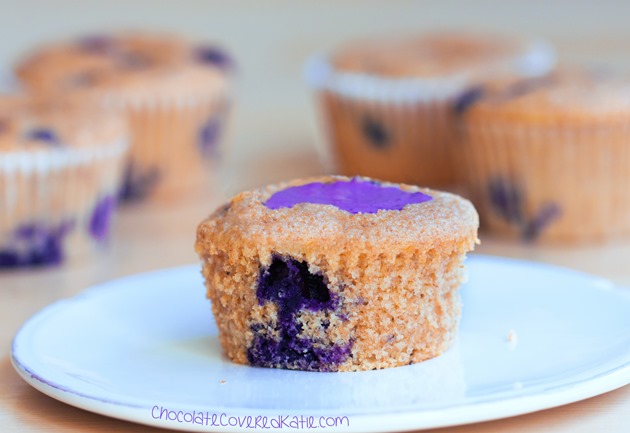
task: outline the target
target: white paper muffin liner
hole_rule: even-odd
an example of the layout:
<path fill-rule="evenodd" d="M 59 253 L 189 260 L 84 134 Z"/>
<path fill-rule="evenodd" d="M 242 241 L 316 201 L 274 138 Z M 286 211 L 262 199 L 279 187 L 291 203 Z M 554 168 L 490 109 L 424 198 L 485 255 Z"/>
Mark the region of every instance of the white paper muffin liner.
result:
<path fill-rule="evenodd" d="M 626 125 L 605 123 L 600 126 L 582 125 L 569 122 L 543 126 L 508 123 L 496 119 L 482 122 L 465 122 L 465 139 L 462 147 L 463 155 L 467 160 L 467 186 L 470 196 L 480 213 L 481 225 L 484 230 L 515 239 L 530 241 L 561 243 L 595 242 L 613 238 L 630 236 L 630 140 L 630 121 Z"/>
<path fill-rule="evenodd" d="M 307 63 L 305 71 L 307 81 L 315 90 L 319 101 L 323 125 L 325 147 L 331 150 L 334 164 L 342 174 L 370 176 L 386 180 L 436 187 L 451 187 L 459 180 L 460 163 L 457 159 L 457 124 L 459 119 L 454 109 L 455 104 L 468 93 L 480 88 L 483 83 L 466 73 L 426 78 L 389 78 L 360 73 L 336 71 L 326 56 L 320 54 L 312 57 Z M 526 54 L 508 61 L 492 70 L 471 71 L 476 77 L 480 76 L 492 80 L 496 75 L 509 74 L 525 77 L 533 77 L 543 75 L 551 70 L 555 63 L 554 50 L 544 42 L 532 43 Z M 381 127 L 386 131 L 390 142 L 382 145 L 375 144 L 361 130 L 364 115 L 383 123 Z"/>
<path fill-rule="evenodd" d="M 70 256 L 84 251 L 87 246 L 102 245 L 108 241 L 112 215 L 114 211 L 122 166 L 128 146 L 126 139 L 96 147 L 84 148 L 67 147 L 29 151 L 0 151 L 0 269 L 62 263 Z"/>
<path fill-rule="evenodd" d="M 227 149 L 225 137 L 229 115 L 231 97 L 228 89 L 217 88 L 215 92 L 206 90 L 196 95 L 177 95 L 172 92 L 168 94 L 130 93 L 121 92 L 104 96 L 103 103 L 109 108 L 114 108 L 124 113 L 128 121 L 131 137 L 129 156 L 120 196 L 123 200 L 128 201 L 150 197 L 158 199 L 172 199 L 187 188 L 195 186 L 207 186 L 215 166 Z M 209 132 L 204 139 L 204 130 Z"/>
<path fill-rule="evenodd" d="M 458 95 L 462 88 L 471 84 L 468 75 L 465 73 L 423 78 L 393 78 L 361 73 L 349 72 L 335 70 L 326 54 L 317 54 L 308 59 L 305 69 L 305 76 L 308 83 L 317 90 L 329 91 L 346 98 L 352 98 L 364 101 L 375 101 L 405 103 L 416 103 L 442 99 Z M 546 74 L 552 69 L 556 61 L 555 51 L 549 44 L 543 41 L 537 41 L 530 44 L 525 54 L 506 61 L 498 68 L 524 77 L 534 77 Z M 482 74 L 494 74 L 492 70 L 484 71 L 476 71 Z"/>

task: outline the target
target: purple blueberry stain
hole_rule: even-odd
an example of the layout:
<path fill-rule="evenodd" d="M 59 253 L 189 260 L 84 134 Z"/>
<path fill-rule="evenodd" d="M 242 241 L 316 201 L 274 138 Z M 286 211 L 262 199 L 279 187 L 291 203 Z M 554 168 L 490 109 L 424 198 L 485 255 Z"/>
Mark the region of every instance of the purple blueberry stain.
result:
<path fill-rule="evenodd" d="M 524 241 L 535 241 L 551 223 L 561 216 L 561 208 L 557 203 L 549 202 L 542 205 L 532 217 L 526 216 L 525 203 L 525 194 L 522 188 L 518 186 L 514 183 L 500 177 L 496 177 L 488 183 L 488 193 L 490 201 L 490 207 L 494 214 L 511 225 L 518 228 Z"/>
<path fill-rule="evenodd" d="M 77 40 L 77 46 L 82 50 L 94 54 L 108 54 L 113 48 L 115 44 L 112 38 L 108 36 L 95 34 L 96 35 L 89 35 L 82 37 Z"/>
<path fill-rule="evenodd" d="M 48 128 L 41 127 L 39 128 L 35 128 L 30 130 L 27 134 L 27 139 L 46 143 L 55 146 L 61 145 L 59 139 L 56 133 L 52 130 Z"/>
<path fill-rule="evenodd" d="M 103 242 L 107 239 L 110 229 L 112 216 L 116 206 L 116 201 L 114 197 L 110 195 L 106 195 L 97 201 L 97 202 L 91 216 L 88 229 L 91 236 L 98 242 Z"/>
<path fill-rule="evenodd" d="M 132 161 L 126 166 L 121 187 L 118 194 L 118 200 L 125 202 L 132 202 L 140 200 L 148 196 L 154 189 L 159 182 L 161 177 L 160 170 L 156 167 L 151 167 L 141 171 Z"/>
<path fill-rule="evenodd" d="M 536 240 L 540 235 L 547 226 L 561 216 L 561 207 L 556 203 L 546 203 L 541 207 L 537 213 L 525 226 L 523 230 L 523 238 L 528 241 Z"/>
<path fill-rule="evenodd" d="M 390 134 L 383 124 L 372 117 L 368 116 L 364 116 L 361 121 L 361 130 L 364 135 L 372 146 L 378 149 L 382 149 L 387 148 L 391 140 Z"/>
<path fill-rule="evenodd" d="M 453 103 L 453 110 L 456 115 L 462 115 L 475 103 L 482 98 L 485 92 L 484 88 L 480 86 L 475 86 L 468 89 L 458 96 Z"/>
<path fill-rule="evenodd" d="M 334 307 L 334 302 L 322 275 L 314 274 L 310 272 L 306 263 L 291 259 L 285 260 L 275 255 L 270 266 L 262 271 L 260 276 L 256 295 L 261 306 L 268 301 L 275 302 L 279 308 L 279 316 L 290 315 L 303 308 L 314 311 L 320 311 Z"/>
<path fill-rule="evenodd" d="M 301 336 L 302 327 L 297 318 L 302 311 L 320 311 L 326 313 L 336 310 L 339 306 L 337 298 L 330 293 L 323 275 L 310 273 L 307 263 L 290 258 L 274 255 L 270 266 L 260 271 L 256 292 L 259 306 L 272 301 L 277 307 L 277 320 L 273 329 L 279 333 L 279 338 L 270 337 L 265 331 L 272 326 L 254 322 L 249 329 L 255 334 L 247 354 L 249 363 L 254 366 L 267 367 L 276 367 L 314 371 L 333 371 L 350 356 L 352 341 L 342 345 L 336 345 Z"/>
<path fill-rule="evenodd" d="M 248 350 L 248 362 L 252 365 L 262 367 L 277 367 L 307 371 L 318 371 L 323 372 L 336 371 L 337 367 L 350 357 L 353 343 L 352 341 L 342 345 L 335 345 L 321 346 L 310 340 L 301 338 L 275 340 L 260 334 L 255 334 L 252 344 Z"/>
<path fill-rule="evenodd" d="M 545 76 L 519 80 L 509 85 L 504 87 L 501 91 L 496 93 L 496 96 L 503 99 L 508 99 L 517 98 L 553 84 L 554 80 L 551 76 Z M 477 102 L 486 96 L 487 90 L 482 86 L 473 86 L 466 90 L 455 99 L 453 103 L 453 112 L 457 115 L 462 115 Z"/>
<path fill-rule="evenodd" d="M 324 183 L 316 182 L 287 188 L 275 193 L 265 202 L 265 206 L 273 211 L 282 208 L 289 208 L 302 203 L 307 203 L 327 205 L 331 205 L 353 214 L 364 213 L 376 213 L 381 210 L 394 210 L 399 211 L 408 205 L 418 204 L 432 200 L 432 197 L 421 192 L 411 192 L 405 191 L 395 186 L 386 186 L 374 181 L 365 180 L 354 178 L 349 181 L 336 181 Z"/>
<path fill-rule="evenodd" d="M 488 184 L 488 190 L 490 201 L 490 205 L 493 212 L 506 221 L 512 223 L 521 224 L 524 219 L 523 210 L 523 196 L 522 189 L 518 187 L 513 183 L 508 181 L 500 177 L 492 179 Z"/>
<path fill-rule="evenodd" d="M 213 157 L 217 156 L 217 146 L 222 130 L 222 117 L 216 114 L 211 116 L 210 116 L 202 126 L 199 132 L 198 141 L 200 151 L 203 157 Z"/>
<path fill-rule="evenodd" d="M 29 267 L 38 267 L 61 264 L 65 258 L 63 244 L 66 235 L 71 231 L 74 226 L 74 221 L 68 220 L 56 226 L 50 226 L 39 223 L 31 223 L 20 226 L 9 236 L 9 240 L 4 246 L 0 247 L 0 269 L 5 269 Z"/>
<path fill-rule="evenodd" d="M 223 70 L 234 69 L 234 63 L 231 57 L 222 49 L 216 46 L 206 45 L 195 48 L 194 56 L 197 61 L 201 63 L 211 65 Z"/>

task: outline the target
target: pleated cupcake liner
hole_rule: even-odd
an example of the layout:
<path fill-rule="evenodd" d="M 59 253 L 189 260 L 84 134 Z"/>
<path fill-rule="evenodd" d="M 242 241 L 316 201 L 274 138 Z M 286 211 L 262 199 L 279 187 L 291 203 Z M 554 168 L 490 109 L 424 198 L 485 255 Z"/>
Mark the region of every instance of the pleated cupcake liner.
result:
<path fill-rule="evenodd" d="M 466 187 L 480 214 L 482 228 L 500 235 L 531 241 L 568 243 L 599 241 L 630 234 L 630 122 L 612 125 L 592 126 L 563 121 L 556 124 L 526 126 L 493 119 L 482 122 L 471 120 L 465 124 L 461 153 L 463 159 L 467 161 Z"/>
<path fill-rule="evenodd" d="M 545 74 L 551 69 L 555 61 L 553 51 L 547 44 L 540 42 L 532 45 L 527 55 L 509 60 L 489 70 L 482 69 L 466 73 L 424 78 L 389 78 L 353 72 L 336 71 L 325 55 L 314 55 L 307 63 L 305 72 L 307 81 L 315 89 L 319 105 L 321 119 L 326 136 L 321 140 L 325 143 L 322 147 L 330 150 L 335 166 L 342 174 L 353 175 L 359 174 L 387 180 L 436 187 L 450 187 L 460 180 L 456 143 L 460 106 L 479 92 L 482 83 L 477 77 L 491 78 L 503 72 L 529 77 Z"/>
<path fill-rule="evenodd" d="M 73 148 L 69 147 L 28 151 L 0 151 L 0 269 L 8 268 L 55 264 L 61 263 L 70 256 L 89 251 L 92 247 L 105 244 L 109 237 L 123 163 L 129 144 L 125 140 L 89 148 Z"/>
<path fill-rule="evenodd" d="M 188 186 L 209 182 L 213 168 L 226 150 L 226 141 L 224 137 L 230 110 L 230 97 L 228 92 L 218 91 L 204 93 L 194 96 L 156 95 L 152 97 L 106 96 L 103 100 L 108 107 L 113 107 L 125 113 L 131 134 L 131 145 L 122 187 L 119 195 L 122 200 L 129 201 L 150 197 L 166 198 L 175 196 Z"/>

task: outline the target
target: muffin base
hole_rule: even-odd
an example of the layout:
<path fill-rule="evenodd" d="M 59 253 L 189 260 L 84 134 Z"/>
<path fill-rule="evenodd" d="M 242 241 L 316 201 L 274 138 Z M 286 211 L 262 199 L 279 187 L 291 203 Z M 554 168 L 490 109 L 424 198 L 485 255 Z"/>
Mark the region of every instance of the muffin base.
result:
<path fill-rule="evenodd" d="M 440 99 L 400 102 L 373 101 L 348 98 L 330 91 L 321 92 L 320 99 L 321 111 L 328 135 L 329 147 L 333 153 L 334 161 L 340 172 L 348 176 L 359 175 L 374 177 L 394 182 L 426 185 L 432 187 L 452 186 L 458 179 L 458 170 L 453 158 L 455 138 L 453 125 L 456 121 L 453 106 L 455 100 L 453 96 Z"/>
<path fill-rule="evenodd" d="M 220 158 L 220 144 L 227 117 L 228 106 L 226 101 L 211 99 L 207 101 L 162 102 L 157 104 L 125 104 L 124 110 L 127 114 L 132 140 L 128 161 L 123 182 L 119 195 L 121 201 L 133 201 L 152 196 L 167 198 L 175 196 L 188 186 L 201 184 L 210 179 L 209 173 L 212 169 L 212 163 Z"/>
<path fill-rule="evenodd" d="M 532 241 L 568 243 L 603 241 L 614 237 L 630 235 L 630 195 L 627 190 L 630 177 L 630 127 L 614 123 L 597 126 L 574 124 L 570 122 L 529 127 L 525 125 L 502 122 L 497 119 L 486 122 L 480 119 L 466 126 L 466 140 L 461 147 L 464 158 L 468 161 L 467 170 L 469 195 L 479 210 L 482 228 L 508 237 Z"/>
<path fill-rule="evenodd" d="M 348 249 L 336 255 L 323 255 L 315 251 L 278 251 L 229 248 L 229 252 L 210 247 L 211 239 L 203 236 L 198 237 L 197 248 L 203 258 L 203 273 L 219 331 L 220 342 L 227 356 L 234 362 L 269 367 L 319 371 L 350 371 L 369 370 L 408 365 L 437 356 L 449 348 L 456 335 L 461 309 L 459 290 L 463 277 L 463 261 L 466 252 L 472 248 L 473 240 L 463 239 L 441 248 L 415 249 L 393 253 L 375 248 L 362 250 Z M 290 315 L 286 314 L 286 305 L 261 298 L 261 280 L 279 262 L 299 264 L 314 278 L 320 277 L 329 297 L 318 304 L 313 297 L 301 301 L 302 307 Z"/>
<path fill-rule="evenodd" d="M 0 195 L 2 202 L 0 209 L 0 269 L 61 264 L 68 256 L 85 252 L 96 246 L 103 245 L 109 237 L 123 159 L 127 147 L 126 143 L 116 143 L 96 149 L 65 149 L 57 152 L 45 151 L 39 154 L 17 153 L 0 155 Z"/>

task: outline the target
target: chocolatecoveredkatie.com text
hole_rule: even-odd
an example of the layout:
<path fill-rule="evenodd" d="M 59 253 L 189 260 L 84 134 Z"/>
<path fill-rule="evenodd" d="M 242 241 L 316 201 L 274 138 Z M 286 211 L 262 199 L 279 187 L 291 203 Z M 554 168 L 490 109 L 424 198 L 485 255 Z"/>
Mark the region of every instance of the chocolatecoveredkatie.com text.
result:
<path fill-rule="evenodd" d="M 203 411 L 197 411 L 175 410 L 156 405 L 151 408 L 151 417 L 155 420 L 167 421 L 180 424 L 201 425 L 211 427 L 227 427 L 256 430 L 313 430 L 318 429 L 322 430 L 334 427 L 350 427 L 350 419 L 346 416 L 322 416 L 300 415 L 277 415 L 273 416 L 259 415 L 232 415 L 225 413 L 214 413 Z"/>

